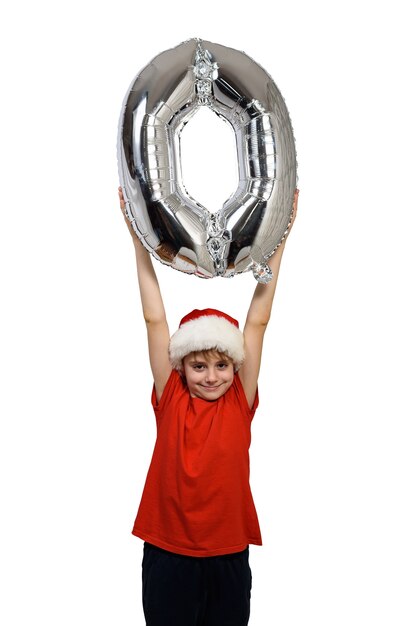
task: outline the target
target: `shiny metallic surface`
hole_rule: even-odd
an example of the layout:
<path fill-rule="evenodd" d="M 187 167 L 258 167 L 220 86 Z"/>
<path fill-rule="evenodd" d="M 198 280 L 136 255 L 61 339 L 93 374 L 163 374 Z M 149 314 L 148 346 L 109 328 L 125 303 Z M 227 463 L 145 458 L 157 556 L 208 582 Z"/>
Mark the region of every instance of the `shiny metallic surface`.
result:
<path fill-rule="evenodd" d="M 244 53 L 221 45 L 198 39 L 192 39 L 158 55 L 136 76 L 126 95 L 121 112 L 118 136 L 118 161 L 120 182 L 126 203 L 126 211 L 139 238 L 154 257 L 178 270 L 206 278 L 225 276 L 252 270 L 256 279 L 264 283 L 271 279 L 271 272 L 266 262 L 285 237 L 290 220 L 297 179 L 295 146 L 291 123 L 286 105 L 272 78 L 257 64 Z M 201 106 L 208 107 L 231 125 L 235 133 L 239 175 L 239 183 L 235 192 L 216 213 L 212 213 L 187 193 L 182 180 L 180 150 L 181 130 Z"/>

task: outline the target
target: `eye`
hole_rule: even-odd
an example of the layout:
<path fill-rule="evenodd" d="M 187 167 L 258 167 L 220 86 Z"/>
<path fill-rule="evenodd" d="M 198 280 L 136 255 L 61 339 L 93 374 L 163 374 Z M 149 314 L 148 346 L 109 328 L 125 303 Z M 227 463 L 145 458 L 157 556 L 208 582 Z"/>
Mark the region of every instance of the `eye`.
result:
<path fill-rule="evenodd" d="M 222 362 L 223 363 L 218 363 L 217 366 L 219 369 L 223 370 L 227 368 L 228 367 L 228 363 Z"/>
<path fill-rule="evenodd" d="M 202 371 L 204 369 L 205 365 L 201 363 L 195 363 L 197 364 L 193 364 L 193 369 L 197 371 Z"/>

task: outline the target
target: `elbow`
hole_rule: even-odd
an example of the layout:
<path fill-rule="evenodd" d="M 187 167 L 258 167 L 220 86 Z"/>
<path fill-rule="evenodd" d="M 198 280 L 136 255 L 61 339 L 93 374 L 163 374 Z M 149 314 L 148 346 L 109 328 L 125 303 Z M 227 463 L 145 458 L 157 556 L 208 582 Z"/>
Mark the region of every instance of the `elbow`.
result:
<path fill-rule="evenodd" d="M 263 328 L 265 330 L 269 322 L 270 318 L 270 317 L 266 318 L 259 319 L 257 323 L 259 327 Z"/>
<path fill-rule="evenodd" d="M 265 331 L 268 324 L 270 320 L 270 315 L 266 315 L 265 314 L 261 315 L 253 316 L 248 317 L 247 321 L 246 322 L 246 326 L 249 327 L 256 328 L 260 330 Z"/>
<path fill-rule="evenodd" d="M 167 324 L 165 315 L 160 315 L 153 313 L 151 313 L 144 311 L 144 320 L 147 327 L 155 326 L 165 324 Z"/>

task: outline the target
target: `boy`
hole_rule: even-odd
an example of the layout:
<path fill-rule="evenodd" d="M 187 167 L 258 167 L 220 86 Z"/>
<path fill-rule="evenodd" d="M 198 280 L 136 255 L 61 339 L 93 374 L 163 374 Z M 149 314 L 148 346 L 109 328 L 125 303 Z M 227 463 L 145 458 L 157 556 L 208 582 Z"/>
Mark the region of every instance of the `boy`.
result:
<path fill-rule="evenodd" d="M 194 310 L 182 319 L 178 330 L 170 337 L 163 302 L 150 256 L 137 237 L 125 215 L 125 219 L 134 243 L 141 300 L 147 331 L 150 363 L 154 381 L 152 401 L 157 423 L 157 438 L 140 505 L 132 533 L 144 540 L 144 555 L 142 565 L 142 596 L 146 625 L 152 626 L 247 626 L 249 619 L 252 575 L 249 564 L 249 543 L 262 545 L 258 520 L 249 484 L 249 454 L 251 421 L 258 405 L 257 385 L 264 334 L 269 320 L 285 241 L 268 261 L 274 276 L 268 285 L 257 284 L 249 309 L 243 333 L 239 330 L 237 321 L 223 312 L 212 309 Z M 290 231 L 296 215 L 299 190 L 295 194 Z M 119 187 L 120 205 L 124 214 L 123 194 Z"/>

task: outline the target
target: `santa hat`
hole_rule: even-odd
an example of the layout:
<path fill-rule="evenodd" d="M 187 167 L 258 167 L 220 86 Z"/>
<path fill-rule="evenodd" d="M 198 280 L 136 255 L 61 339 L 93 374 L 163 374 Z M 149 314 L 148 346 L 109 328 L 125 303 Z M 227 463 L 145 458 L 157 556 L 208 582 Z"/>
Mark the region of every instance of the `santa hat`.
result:
<path fill-rule="evenodd" d="M 219 310 L 211 309 L 197 310 L 197 308 L 182 318 L 178 330 L 171 336 L 169 351 L 170 360 L 174 369 L 182 370 L 182 359 L 189 353 L 213 349 L 226 354 L 232 359 L 236 370 L 240 367 L 244 359 L 244 339 L 237 320 Z"/>

